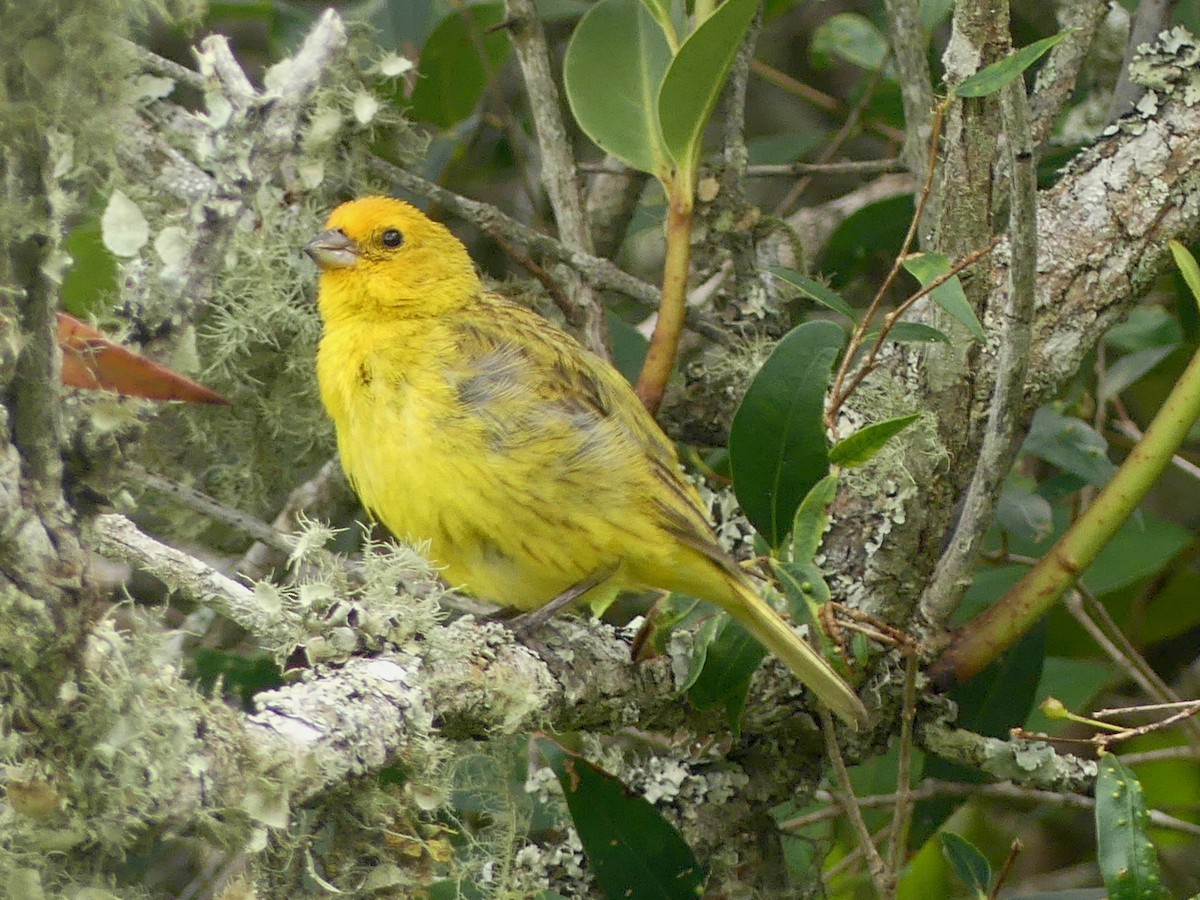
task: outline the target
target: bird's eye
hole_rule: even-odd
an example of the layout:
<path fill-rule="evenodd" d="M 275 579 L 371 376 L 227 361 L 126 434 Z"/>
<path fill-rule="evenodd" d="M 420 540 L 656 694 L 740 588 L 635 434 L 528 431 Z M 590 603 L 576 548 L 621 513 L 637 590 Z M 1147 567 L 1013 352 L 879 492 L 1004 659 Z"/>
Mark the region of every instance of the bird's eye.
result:
<path fill-rule="evenodd" d="M 381 242 L 384 247 L 393 248 L 399 247 L 403 241 L 403 237 L 400 231 L 395 229 L 388 229 L 381 234 Z"/>

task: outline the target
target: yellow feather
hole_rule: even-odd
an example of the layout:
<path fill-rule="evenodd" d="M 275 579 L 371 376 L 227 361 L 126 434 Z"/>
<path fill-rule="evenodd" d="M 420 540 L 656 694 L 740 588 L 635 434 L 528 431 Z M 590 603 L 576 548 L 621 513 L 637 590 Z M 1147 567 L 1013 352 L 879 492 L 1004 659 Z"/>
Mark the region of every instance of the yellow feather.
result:
<path fill-rule="evenodd" d="M 838 715 L 855 726 L 866 718 L 861 702 L 826 662 L 785 624 L 718 544 L 696 491 L 680 474 L 676 452 L 619 373 L 541 317 L 484 289 L 462 244 L 449 231 L 404 202 L 370 196 L 339 207 L 307 249 L 321 268 L 318 302 L 325 327 L 316 362 L 322 400 L 336 427 L 341 463 L 367 509 L 401 540 L 429 543 L 429 554 L 449 582 L 485 599 L 525 609 L 536 609 L 595 572 L 615 566 L 614 574 L 584 598 L 602 605 L 619 590 L 650 587 L 676 591 L 710 601 L 732 614 Z"/>

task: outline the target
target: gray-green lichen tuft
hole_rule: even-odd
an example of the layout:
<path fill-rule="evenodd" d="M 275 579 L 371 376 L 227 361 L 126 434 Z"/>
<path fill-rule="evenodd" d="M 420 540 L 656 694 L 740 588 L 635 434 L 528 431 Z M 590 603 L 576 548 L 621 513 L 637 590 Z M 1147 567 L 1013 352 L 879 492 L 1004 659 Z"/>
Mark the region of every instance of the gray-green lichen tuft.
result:
<path fill-rule="evenodd" d="M 119 608 L 95 625 L 70 676 L 59 680 L 52 696 L 36 696 L 5 684 L 8 701 L 0 734 L 0 770 L 4 771 L 5 799 L 0 808 L 0 884 L 28 878 L 27 870 L 36 870 L 40 887 L 49 892 L 75 887 L 112 885 L 115 873 L 144 850 L 153 858 L 172 833 L 164 830 L 175 812 L 207 807 L 210 812 L 192 820 L 189 831 L 211 849 L 243 845 L 249 836 L 248 818 L 237 811 L 213 809 L 216 798 L 236 798 L 245 788 L 238 782 L 245 751 L 236 744 L 239 731 L 233 714 L 222 703 L 202 698 L 178 672 L 177 638 L 134 609 Z M 121 886 L 120 896 L 141 896 L 132 886 L 143 884 L 147 873 L 126 870 L 131 884 Z"/>

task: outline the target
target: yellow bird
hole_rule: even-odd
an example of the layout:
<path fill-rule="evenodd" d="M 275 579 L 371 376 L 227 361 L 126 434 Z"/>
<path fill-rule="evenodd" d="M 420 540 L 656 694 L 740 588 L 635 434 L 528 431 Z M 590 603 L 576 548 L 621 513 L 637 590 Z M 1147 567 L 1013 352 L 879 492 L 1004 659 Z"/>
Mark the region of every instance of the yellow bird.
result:
<path fill-rule="evenodd" d="M 484 289 L 465 247 L 445 228 L 406 203 L 386 197 L 367 197 L 341 205 L 305 249 L 320 268 L 318 303 L 324 326 L 316 364 L 322 400 L 335 425 L 342 466 L 365 507 L 399 539 L 427 545 L 447 581 L 483 599 L 527 610 L 538 609 L 574 586 L 607 576 L 583 595 L 584 602 L 601 605 L 622 590 L 648 587 L 671 590 L 706 600 L 729 612 L 839 716 L 854 726 L 866 720 L 865 708 L 844 680 L 761 599 L 747 576 L 719 546 L 697 493 L 681 475 L 675 449 L 618 372 L 545 319 Z"/>

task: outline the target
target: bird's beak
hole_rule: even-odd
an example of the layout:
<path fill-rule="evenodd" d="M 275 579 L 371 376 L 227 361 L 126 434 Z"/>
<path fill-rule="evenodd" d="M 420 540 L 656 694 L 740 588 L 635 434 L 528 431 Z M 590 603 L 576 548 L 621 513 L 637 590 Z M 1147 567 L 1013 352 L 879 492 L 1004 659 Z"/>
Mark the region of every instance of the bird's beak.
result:
<path fill-rule="evenodd" d="M 322 270 L 352 267 L 358 260 L 358 248 L 355 242 L 339 229 L 330 229 L 319 234 L 305 245 L 304 250 Z"/>

